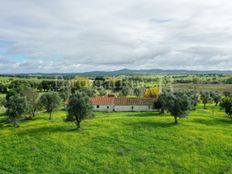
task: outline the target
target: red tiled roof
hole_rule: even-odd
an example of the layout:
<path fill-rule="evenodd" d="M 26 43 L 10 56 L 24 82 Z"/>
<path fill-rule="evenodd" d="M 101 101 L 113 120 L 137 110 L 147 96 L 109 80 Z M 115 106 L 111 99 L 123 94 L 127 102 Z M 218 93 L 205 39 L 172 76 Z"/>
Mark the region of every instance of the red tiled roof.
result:
<path fill-rule="evenodd" d="M 115 105 L 153 105 L 154 99 L 150 98 L 115 98 Z"/>
<path fill-rule="evenodd" d="M 113 97 L 92 97 L 91 100 L 92 104 L 97 105 L 113 105 L 114 103 L 115 98 Z"/>
<path fill-rule="evenodd" d="M 124 98 L 126 97 L 122 98 L 108 97 L 92 97 L 91 100 L 92 104 L 97 105 L 153 105 L 154 99 L 150 98 Z"/>

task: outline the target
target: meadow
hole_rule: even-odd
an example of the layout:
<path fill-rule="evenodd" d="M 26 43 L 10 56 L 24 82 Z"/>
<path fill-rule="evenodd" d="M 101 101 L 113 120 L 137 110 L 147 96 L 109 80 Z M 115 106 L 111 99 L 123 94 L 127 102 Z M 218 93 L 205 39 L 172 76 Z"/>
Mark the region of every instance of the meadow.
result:
<path fill-rule="evenodd" d="M 67 113 L 63 111 L 58 111 L 53 114 L 53 119 L 49 122 L 47 113 L 40 113 L 31 121 L 22 121 L 19 128 L 14 128 L 0 123 L 0 174 L 17 173 L 17 174 L 26 173 L 50 173 L 57 174 L 84 173 L 152 173 L 174 173 L 178 174 L 185 173 L 193 173 L 208 174 L 223 173 L 227 174 L 232 173 L 232 120 L 226 117 L 223 111 L 212 105 L 206 110 L 200 105 L 197 110 L 190 113 L 189 117 L 180 120 L 180 125 L 173 125 L 173 117 L 166 115 L 160 115 L 155 112 L 144 112 L 96 113 L 96 117 L 91 119 L 85 120 L 82 124 L 82 128 L 79 132 L 75 128 L 75 124 L 70 122 L 64 122 Z M 3 122 L 5 118 L 0 115 L 0 122 Z"/>

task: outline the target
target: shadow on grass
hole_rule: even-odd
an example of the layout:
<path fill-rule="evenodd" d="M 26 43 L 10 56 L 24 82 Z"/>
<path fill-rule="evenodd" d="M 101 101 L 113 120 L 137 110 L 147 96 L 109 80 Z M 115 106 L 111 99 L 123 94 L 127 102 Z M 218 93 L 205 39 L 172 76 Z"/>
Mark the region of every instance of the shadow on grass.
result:
<path fill-rule="evenodd" d="M 125 115 L 127 116 L 131 116 L 140 117 L 144 117 L 157 116 L 161 116 L 163 115 L 158 112 L 131 112 Z"/>
<path fill-rule="evenodd" d="M 0 117 L 4 117 L 6 114 L 7 113 L 0 113 Z"/>
<path fill-rule="evenodd" d="M 198 119 L 193 119 L 193 122 L 202 124 L 207 125 L 217 125 L 228 124 L 232 124 L 232 119 L 227 118 L 229 119 L 217 118 L 208 119 L 204 119 L 196 118 Z"/>
<path fill-rule="evenodd" d="M 0 127 L 10 127 L 11 125 L 10 126 L 10 121 L 6 116 L 5 118 L 0 120 Z"/>

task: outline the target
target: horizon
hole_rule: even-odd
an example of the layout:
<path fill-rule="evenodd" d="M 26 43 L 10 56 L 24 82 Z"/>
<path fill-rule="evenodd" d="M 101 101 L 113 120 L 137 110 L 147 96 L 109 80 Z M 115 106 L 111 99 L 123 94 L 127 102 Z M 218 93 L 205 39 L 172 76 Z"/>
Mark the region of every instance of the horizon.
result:
<path fill-rule="evenodd" d="M 179 72 L 184 71 L 191 74 L 191 73 L 194 74 L 195 72 L 198 73 L 216 73 L 220 74 L 227 73 L 232 73 L 232 70 L 197 70 L 179 69 L 158 69 L 160 68 L 154 69 L 131 69 L 123 68 L 125 69 L 121 69 L 109 71 L 99 71 L 101 70 L 92 71 L 74 72 L 40 72 L 34 72 L 16 73 L 0 73 L 0 75 L 4 75 L 2 76 L 9 75 L 33 75 L 40 74 L 44 75 L 49 74 L 80 74 L 97 73 L 111 73 L 123 71 L 137 71 L 142 73 L 140 74 L 144 74 L 141 72 L 146 71 L 161 71 L 161 72 L 157 72 L 157 75 L 158 74 L 162 72 L 163 73 L 171 71 L 176 71 L 176 73 Z M 151 73 L 152 74 L 156 74 L 156 73 Z"/>
<path fill-rule="evenodd" d="M 115 71 L 123 69 L 140 70 L 156 69 L 169 70 L 208 71 L 232 71 L 232 53 L 231 49 L 232 23 L 231 19 L 232 13 L 232 3 L 225 0 L 207 0 L 203 1 L 197 0 L 175 0 L 171 1 L 149 0 L 139 1 L 127 0 L 120 2 L 113 0 L 101 0 L 97 2 L 93 2 L 89 0 L 84 1 L 69 0 L 71 1 L 57 0 L 56 3 L 45 1 L 31 1 L 27 0 L 17 1 L 12 1 L 0 0 L 1 4 L 0 9 L 0 74 L 59 73 L 80 73 L 96 71 Z"/>

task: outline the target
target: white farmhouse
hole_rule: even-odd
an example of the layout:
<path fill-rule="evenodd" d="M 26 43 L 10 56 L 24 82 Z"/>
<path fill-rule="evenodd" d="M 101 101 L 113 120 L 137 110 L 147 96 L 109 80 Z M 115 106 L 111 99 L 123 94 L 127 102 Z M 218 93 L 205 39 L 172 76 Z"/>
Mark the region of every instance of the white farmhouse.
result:
<path fill-rule="evenodd" d="M 115 98 L 113 97 L 93 97 L 92 96 L 91 101 L 94 107 L 94 111 L 109 111 L 109 112 L 114 110 L 114 102 Z"/>
<path fill-rule="evenodd" d="M 154 111 L 153 107 L 154 99 L 148 98 L 134 98 L 118 97 L 120 98 L 114 97 L 93 97 L 92 96 L 91 101 L 94 107 L 94 111 L 106 111 L 110 112 L 115 111 Z"/>

